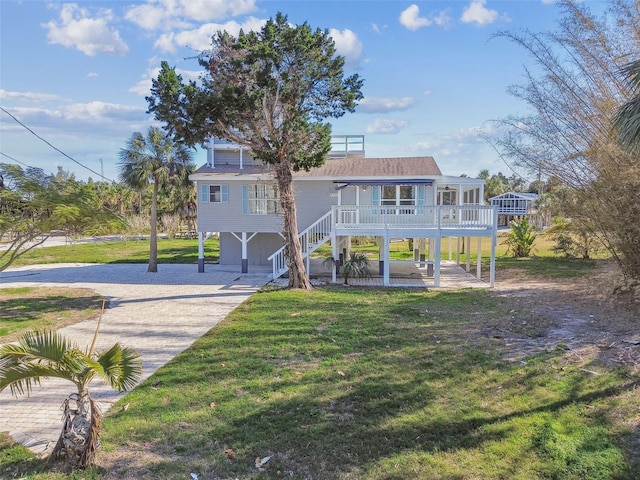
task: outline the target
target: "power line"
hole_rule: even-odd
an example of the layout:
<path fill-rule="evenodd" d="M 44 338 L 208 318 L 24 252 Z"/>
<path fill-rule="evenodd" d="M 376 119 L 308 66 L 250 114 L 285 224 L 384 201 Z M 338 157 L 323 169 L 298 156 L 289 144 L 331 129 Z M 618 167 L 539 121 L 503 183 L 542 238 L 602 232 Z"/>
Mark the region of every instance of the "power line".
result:
<path fill-rule="evenodd" d="M 11 160 L 16 162 L 28 168 L 32 168 L 31 166 L 19 160 L 18 160 L 11 156 L 0 151 L 0 155 L 2 155 L 10 159 Z"/>
<path fill-rule="evenodd" d="M 84 165 L 53 145 L 48 141 L 36 133 L 30 128 L 19 120 L 13 115 L 0 105 L 0 110 L 1 110 L 8 115 L 15 121 L 27 130 L 36 137 L 58 152 L 78 165 L 83 168 L 89 171 L 110 182 L 114 183 L 114 181 L 104 176 L 92 169 Z"/>

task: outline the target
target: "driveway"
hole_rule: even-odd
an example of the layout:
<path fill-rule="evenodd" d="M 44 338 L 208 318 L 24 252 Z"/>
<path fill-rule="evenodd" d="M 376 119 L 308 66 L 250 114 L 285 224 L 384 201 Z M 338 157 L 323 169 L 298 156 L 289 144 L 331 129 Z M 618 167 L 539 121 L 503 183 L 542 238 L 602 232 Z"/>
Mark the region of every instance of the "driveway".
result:
<path fill-rule="evenodd" d="M 106 265 L 80 264 L 57 264 L 12 268 L 0 273 L 0 288 L 32 286 L 65 286 L 92 289 L 109 298 L 109 308 L 104 312 L 96 349 L 107 348 L 117 342 L 135 348 L 142 356 L 144 369 L 143 381 L 223 319 L 237 306 L 269 281 L 269 272 L 255 268 L 253 273 L 241 274 L 239 266 L 207 265 L 205 273 L 197 273 L 196 265 L 159 265 L 157 273 L 146 273 L 146 265 L 110 264 Z M 9 432 L 13 438 L 37 453 L 44 453 L 53 448 L 62 427 L 60 406 L 68 394 L 74 391 L 72 383 L 50 378 L 33 390 L 30 396 L 12 397 L 8 389 L 0 393 L 0 431 Z M 97 323 L 95 318 L 59 330 L 82 347 L 90 345 Z M 105 411 L 122 396 L 111 391 L 104 383 L 96 381 L 91 388 L 92 394 Z"/>

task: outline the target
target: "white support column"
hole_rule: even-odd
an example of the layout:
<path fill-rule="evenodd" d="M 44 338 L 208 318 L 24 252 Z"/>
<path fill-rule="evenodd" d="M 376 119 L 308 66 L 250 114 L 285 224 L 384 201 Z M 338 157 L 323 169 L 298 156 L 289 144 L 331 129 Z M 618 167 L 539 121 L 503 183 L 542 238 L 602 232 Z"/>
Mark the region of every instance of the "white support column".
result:
<path fill-rule="evenodd" d="M 495 253 L 497 241 L 497 224 L 498 216 L 497 209 L 495 206 L 493 209 L 493 230 L 491 238 L 491 247 L 490 270 L 490 287 L 493 288 L 495 284 Z"/>
<path fill-rule="evenodd" d="M 200 273 L 204 273 L 205 258 L 204 257 L 204 232 L 198 232 L 198 272 Z"/>
<path fill-rule="evenodd" d="M 207 161 L 209 165 L 211 168 L 215 168 L 215 141 L 213 137 L 209 137 L 209 145 L 207 149 Z"/>
<path fill-rule="evenodd" d="M 466 246 L 465 250 L 466 256 L 466 272 L 469 273 L 471 272 L 471 262 L 470 241 L 470 237 L 466 236 L 465 239 Z"/>
<path fill-rule="evenodd" d="M 477 279 L 480 280 L 481 278 L 481 269 L 482 249 L 482 237 L 478 237 L 477 246 Z"/>
<path fill-rule="evenodd" d="M 247 232 L 242 232 L 241 235 L 242 254 L 242 258 L 241 273 L 248 273 L 248 247 Z"/>
<path fill-rule="evenodd" d="M 390 253 L 389 248 L 390 240 L 387 229 L 385 231 L 383 239 L 384 245 L 383 249 L 384 255 L 383 286 L 390 286 Z"/>
<path fill-rule="evenodd" d="M 448 260 L 451 261 L 452 259 L 452 237 L 448 237 Z"/>
<path fill-rule="evenodd" d="M 456 237 L 457 242 L 456 253 L 456 262 L 457 266 L 460 266 L 460 261 L 461 241 L 461 237 L 457 236 L 459 237 Z"/>
<path fill-rule="evenodd" d="M 333 230 L 331 234 L 332 256 L 333 260 L 332 273 L 332 283 L 336 283 L 337 279 L 338 257 L 337 238 Z"/>
<path fill-rule="evenodd" d="M 428 249 L 429 253 L 427 259 L 429 263 L 427 265 L 427 276 L 431 276 L 434 275 L 434 260 L 435 240 L 434 238 L 430 238 L 428 242 Z"/>
<path fill-rule="evenodd" d="M 434 283 L 435 287 L 440 287 L 440 270 L 441 256 L 440 252 L 441 248 L 441 236 L 439 232 L 434 240 L 435 246 L 434 251 L 435 249 L 434 262 Z"/>

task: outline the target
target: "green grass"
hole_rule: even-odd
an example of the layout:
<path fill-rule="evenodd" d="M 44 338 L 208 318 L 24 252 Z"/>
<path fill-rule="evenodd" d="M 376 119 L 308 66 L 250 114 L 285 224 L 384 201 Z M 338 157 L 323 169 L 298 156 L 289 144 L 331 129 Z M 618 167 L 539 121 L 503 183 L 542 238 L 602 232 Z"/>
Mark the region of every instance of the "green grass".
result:
<path fill-rule="evenodd" d="M 630 425 L 640 406 L 638 379 L 625 370 L 596 363 L 582 363 L 562 349 L 547 351 L 521 362 L 507 361 L 505 341 L 491 337 L 496 325 L 519 336 L 535 338 L 548 327 L 532 312 L 518 310 L 517 299 L 501 300 L 487 291 L 429 292 L 418 290 L 326 287 L 308 292 L 273 290 L 254 295 L 217 326 L 114 406 L 103 423 L 104 452 L 98 458 L 103 467 L 69 474 L 47 472 L 42 462 L 0 435 L 0 476 L 47 480 L 134 478 L 185 479 L 194 471 L 202 478 L 274 479 L 285 478 L 344 479 L 554 479 L 559 480 L 640 478 L 640 466 Z M 587 274 L 593 264 L 544 256 L 522 260 L 499 258 L 498 266 L 547 276 L 550 269 L 568 272 L 566 276 Z M 35 318 L 59 308 L 42 308 L 40 300 L 24 303 Z M 255 466 L 255 458 L 272 457 L 262 473 Z M 31 289 L 12 289 L 15 297 L 34 295 Z"/>
<path fill-rule="evenodd" d="M 38 248 L 34 249 L 17 259 L 13 266 L 54 263 L 147 263 L 149 259 L 149 240 L 131 240 L 129 241 L 103 241 L 70 245 Z M 197 264 L 198 254 L 197 239 L 170 239 L 158 238 L 158 263 Z M 205 243 L 205 260 L 210 262 L 217 261 L 219 257 L 219 242 L 217 238 L 210 238 Z"/>
<path fill-rule="evenodd" d="M 55 329 L 87 319 L 100 313 L 103 297 L 90 290 L 77 288 L 43 288 L 26 287 L 22 288 L 0 288 L 0 345 L 17 339 L 22 333 L 34 329 Z"/>
<path fill-rule="evenodd" d="M 464 479 L 625 479 L 640 475 L 622 450 L 630 432 L 614 422 L 621 411 L 632 415 L 640 405 L 636 395 L 624 395 L 638 385 L 625 371 L 590 365 L 602 375 L 591 375 L 563 357 L 563 351 L 546 352 L 524 363 L 501 360 L 503 344 L 482 333 L 489 325 L 519 323 L 523 317 L 514 320 L 512 309 L 485 291 L 443 292 L 325 288 L 309 292 L 273 291 L 256 294 L 221 323 L 116 405 L 104 423 L 105 461 L 114 455 L 117 474 L 143 478 L 184 479 L 193 471 L 203 478 L 238 478 L 395 479 L 418 478 Z M 129 465 L 126 454 L 151 453 L 143 469 Z M 263 473 L 254 467 L 255 457 L 273 456 Z"/>
<path fill-rule="evenodd" d="M 486 291 L 426 292 L 420 290 L 343 288 L 317 288 L 311 292 L 272 290 L 255 294 L 221 323 L 113 407 L 102 425 L 105 448 L 98 461 L 109 469 L 94 468 L 78 476 L 42 472 L 42 465 L 15 445 L 0 446 L 0 471 L 38 480 L 121 478 L 185 479 L 194 471 L 204 478 L 272 479 L 287 478 L 346 479 L 395 479 L 418 478 L 463 479 L 625 479 L 640 476 L 638 465 L 624 455 L 632 433 L 619 418 L 632 418 L 640 407 L 640 398 L 633 393 L 639 382 L 622 369 L 611 369 L 599 364 L 577 364 L 561 350 L 545 352 L 522 363 L 503 360 L 505 344 L 486 333 L 497 325 L 521 335 L 538 336 L 534 320 Z M 255 458 L 272 456 L 263 473 L 255 469 Z M 592 375 L 582 369 L 597 370 L 601 375 Z"/>
<path fill-rule="evenodd" d="M 46 464 L 46 460 L 38 457 L 24 446 L 15 443 L 5 432 L 0 432 L 0 478 L 5 479 L 19 478 L 24 479 L 53 480 L 97 480 L 99 476 L 98 472 L 89 470 L 66 473 L 53 471 Z"/>

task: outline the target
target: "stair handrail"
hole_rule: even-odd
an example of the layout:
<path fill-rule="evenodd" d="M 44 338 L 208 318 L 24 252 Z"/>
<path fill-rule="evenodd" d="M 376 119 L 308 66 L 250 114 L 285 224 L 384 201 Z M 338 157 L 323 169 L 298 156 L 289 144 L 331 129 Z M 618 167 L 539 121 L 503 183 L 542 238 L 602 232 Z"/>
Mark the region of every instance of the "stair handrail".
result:
<path fill-rule="evenodd" d="M 332 211 L 329 211 L 304 230 L 298 234 L 302 248 L 302 253 L 303 259 L 309 255 L 328 240 L 332 227 Z M 278 277 L 288 270 L 286 263 L 286 259 L 284 254 L 285 246 L 283 246 L 266 259 L 272 261 L 272 271 L 273 279 Z M 309 242 L 310 234 L 315 236 L 312 242 Z M 318 228 L 322 224 L 322 229 Z"/>

